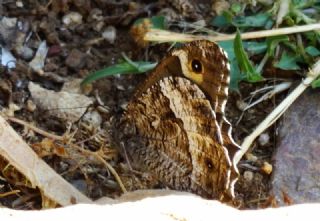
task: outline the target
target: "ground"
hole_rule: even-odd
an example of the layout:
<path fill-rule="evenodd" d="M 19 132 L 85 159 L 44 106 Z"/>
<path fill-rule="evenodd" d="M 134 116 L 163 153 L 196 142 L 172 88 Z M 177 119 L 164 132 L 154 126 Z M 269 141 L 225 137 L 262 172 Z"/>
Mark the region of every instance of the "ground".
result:
<path fill-rule="evenodd" d="M 11 18 L 17 18 L 19 28 L 0 39 L 1 44 L 11 51 L 17 60 L 16 68 L 10 69 L 2 68 L 1 86 L 0 90 L 1 98 L 0 103 L 2 108 L 7 108 L 13 103 L 20 107 L 13 113 L 15 117 L 31 123 L 44 130 L 54 134 L 73 134 L 79 147 L 92 151 L 102 150 L 102 157 L 115 168 L 128 190 L 144 187 L 150 185 L 148 178 L 138 172 L 132 176 L 124 160 L 120 158 L 116 150 L 109 142 L 108 130 L 110 126 L 111 119 L 121 113 L 132 95 L 137 85 L 145 78 L 147 74 L 135 75 L 117 75 L 94 82 L 87 95 L 96 98 L 95 103 L 87 110 L 97 110 L 102 118 L 101 129 L 85 124 L 81 119 L 74 122 L 71 126 L 46 115 L 47 110 L 32 106 L 33 100 L 28 87 L 30 81 L 38 84 L 47 89 L 60 91 L 64 83 L 73 81 L 78 78 L 83 78 L 90 73 L 116 63 L 122 58 L 121 53 L 124 53 L 133 60 L 159 61 L 165 54 L 170 44 L 153 45 L 143 48 L 136 44 L 129 32 L 131 26 L 136 19 L 157 14 L 162 7 L 174 11 L 176 15 L 192 20 L 196 13 L 190 15 L 185 11 L 163 1 L 162 6 L 156 1 L 143 1 L 134 3 L 129 1 L 81 1 L 77 0 L 39 1 L 35 0 L 21 1 L 8 1 L 0 3 L 1 15 Z M 70 148 L 67 142 L 53 142 L 50 150 L 44 150 L 44 136 L 32 132 L 17 123 L 11 124 L 34 149 L 42 156 L 44 160 L 66 179 L 91 198 L 96 199 L 104 196 L 115 197 L 121 194 L 119 186 L 108 170 L 96 160 L 85 160 L 85 162 L 76 162 L 80 159 L 86 159 L 83 153 L 72 157 L 66 157 L 58 151 L 59 147 Z M 239 165 L 241 175 L 236 187 L 236 195 L 237 205 L 242 208 L 254 208 L 270 206 L 273 197 L 269 194 L 270 186 L 270 176 L 262 168 L 265 162 L 271 163 L 272 154 L 276 144 L 276 134 L 277 124 L 266 131 L 260 142 L 256 142 L 250 152 L 255 160 L 242 160 Z M 226 116 L 232 123 L 235 140 L 240 143 L 253 129 L 277 104 L 279 97 L 262 102 L 244 113 L 241 110 L 241 101 L 252 92 L 265 86 L 260 84 L 241 83 L 239 92 L 231 92 L 227 106 Z M 1 205 L 8 207 L 22 209 L 31 209 L 40 208 L 41 196 L 39 192 L 19 183 L 24 180 L 15 172 L 4 172 L 8 162 L 2 159 L 0 163 L 2 170 L 0 177 L 0 194 L 19 189 L 20 193 L 0 198 Z M 31 70 L 28 64 L 42 41 L 46 41 L 49 50 L 42 72 Z M 212 16 L 211 2 L 203 0 L 199 10 L 206 9 L 202 16 L 206 19 Z M 19 49 L 20 45 L 26 46 L 24 52 Z M 112 37 L 103 37 L 104 32 Z M 93 135 L 97 139 L 90 139 Z M 116 35 L 112 38 L 114 31 Z"/>

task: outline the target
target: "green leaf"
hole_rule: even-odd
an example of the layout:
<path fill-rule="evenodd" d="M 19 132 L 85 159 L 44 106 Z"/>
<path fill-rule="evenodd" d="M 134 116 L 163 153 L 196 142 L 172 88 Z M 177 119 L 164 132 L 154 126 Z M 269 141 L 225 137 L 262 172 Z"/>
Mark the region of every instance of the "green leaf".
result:
<path fill-rule="evenodd" d="M 279 45 L 280 42 L 287 42 L 289 41 L 289 37 L 285 35 L 280 35 L 278 36 L 268 37 L 266 41 L 267 43 L 267 49 L 268 47 L 267 52 L 268 56 L 273 57 L 275 52 L 275 48 Z"/>
<path fill-rule="evenodd" d="M 230 63 L 230 86 L 229 86 L 231 90 L 236 91 L 240 90 L 239 89 L 239 83 L 242 79 L 243 81 L 243 76 L 241 74 L 237 60 L 235 56 L 234 49 L 234 45 L 232 40 L 228 40 L 230 41 L 222 41 L 218 42 L 219 46 L 221 47 L 227 52 L 229 61 Z"/>
<path fill-rule="evenodd" d="M 238 2 L 234 3 L 231 5 L 231 11 L 235 14 L 236 14 L 240 13 L 242 8 L 240 3 L 236 3 Z"/>
<path fill-rule="evenodd" d="M 319 88 L 320 86 L 320 78 L 318 78 L 311 83 L 312 88 Z"/>
<path fill-rule="evenodd" d="M 143 73 L 147 71 L 152 70 L 157 64 L 158 63 L 142 62 L 143 61 L 137 62 L 133 62 L 132 60 L 132 63 L 126 62 L 121 63 L 111 66 L 107 67 L 107 68 L 96 71 L 89 75 L 82 81 L 81 85 L 87 84 L 99 79 L 117 74 L 136 74 Z"/>
<path fill-rule="evenodd" d="M 227 52 L 231 70 L 230 71 L 230 78 L 231 76 L 230 85 L 230 89 L 236 91 L 240 90 L 239 89 L 239 82 L 240 82 L 245 79 L 245 77 L 241 72 L 239 68 L 238 62 L 235 55 L 234 46 L 234 42 L 231 40 L 227 41 L 222 41 L 218 42 L 218 45 L 224 49 Z M 267 47 L 266 42 L 255 42 L 250 41 L 246 42 L 243 42 L 243 44 L 244 48 L 249 50 L 252 54 L 257 54 L 261 53 L 265 51 Z"/>
<path fill-rule="evenodd" d="M 166 23 L 165 16 L 154 16 L 151 18 L 151 22 L 153 26 L 152 28 L 157 29 L 166 29 Z"/>
<path fill-rule="evenodd" d="M 144 22 L 149 21 L 151 25 L 150 28 L 157 29 L 162 29 L 162 30 L 166 29 L 167 25 L 166 21 L 165 16 L 153 16 L 150 18 L 142 18 L 138 19 L 134 22 L 133 26 L 136 26 Z"/>
<path fill-rule="evenodd" d="M 292 0 L 292 4 L 293 4 L 295 8 L 304 8 L 306 7 L 315 6 L 313 5 L 317 2 L 314 0 Z"/>
<path fill-rule="evenodd" d="M 251 63 L 249 59 L 247 54 L 244 49 L 239 31 L 238 30 L 235 38 L 234 41 L 234 50 L 236 58 L 240 68 L 241 72 L 245 74 L 245 80 L 251 82 L 255 82 L 260 81 L 263 79 L 261 75 L 257 72 L 256 71 L 254 67 Z"/>
<path fill-rule="evenodd" d="M 222 15 L 217 16 L 212 19 L 210 23 L 213 26 L 223 28 L 228 27 L 232 25 L 232 19 L 233 15 L 229 12 L 228 11 L 224 11 L 222 14 Z"/>
<path fill-rule="evenodd" d="M 280 61 L 275 64 L 274 66 L 281 69 L 286 70 L 299 70 L 300 68 L 297 64 L 296 62 L 300 60 L 300 56 L 295 55 L 291 55 L 284 51 L 281 56 Z"/>
<path fill-rule="evenodd" d="M 271 20 L 268 20 L 264 26 L 264 29 L 269 30 L 267 29 L 272 29 L 273 25 L 274 25 L 274 21 L 270 19 Z"/>
<path fill-rule="evenodd" d="M 240 28 L 241 27 L 264 27 L 271 19 L 271 14 L 267 13 L 261 13 L 259 14 L 258 14 L 250 16 L 238 16 L 233 19 L 233 23 L 236 27 Z"/>
<path fill-rule="evenodd" d="M 234 47 L 234 42 L 231 40 L 227 40 L 229 41 L 220 41 L 216 43 L 221 47 L 227 52 L 229 60 L 231 60 L 235 58 Z"/>
<path fill-rule="evenodd" d="M 273 23 L 272 17 L 270 13 L 262 13 L 250 16 L 238 16 L 234 17 L 232 13 L 228 11 L 224 11 L 222 15 L 218 16 L 217 16 L 211 21 L 211 25 L 212 25 L 216 27 L 224 28 L 228 27 L 232 25 L 239 28 L 258 27 L 272 27 Z"/>
<path fill-rule="evenodd" d="M 249 41 L 243 41 L 243 45 L 244 49 L 250 53 L 251 55 L 260 54 L 266 51 L 267 49 L 267 43 L 265 41 L 261 42 Z"/>
<path fill-rule="evenodd" d="M 318 41 L 319 43 L 320 41 L 320 37 L 319 32 L 315 31 L 311 32 L 306 32 L 302 33 L 303 37 L 304 37 L 308 40 L 310 45 L 316 45 Z"/>
<path fill-rule="evenodd" d="M 230 70 L 231 68 L 230 75 L 230 79 L 231 77 L 230 84 L 230 89 L 235 91 L 239 91 L 239 83 L 243 80 L 243 76 L 240 71 L 238 63 L 236 58 L 235 58 L 231 60 L 230 61 Z"/>
<path fill-rule="evenodd" d="M 213 26 L 218 27 L 222 28 L 220 27 L 225 27 L 230 25 L 230 23 L 226 18 L 225 16 L 221 15 L 215 17 L 211 20 L 210 24 Z"/>
<path fill-rule="evenodd" d="M 309 47 L 305 48 L 305 51 L 311 56 L 316 57 L 314 56 L 319 56 L 320 55 L 320 51 L 316 48 L 312 46 L 307 46 Z"/>

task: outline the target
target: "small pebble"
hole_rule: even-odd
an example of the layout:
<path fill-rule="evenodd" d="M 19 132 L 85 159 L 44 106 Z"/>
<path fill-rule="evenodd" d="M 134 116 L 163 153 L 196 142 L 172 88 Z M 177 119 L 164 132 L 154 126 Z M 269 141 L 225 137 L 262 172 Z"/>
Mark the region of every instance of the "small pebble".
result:
<path fill-rule="evenodd" d="M 55 44 L 57 45 L 53 45 L 49 48 L 48 53 L 48 57 L 56 56 L 60 54 L 61 53 L 62 53 L 61 45 Z"/>
<path fill-rule="evenodd" d="M 98 21 L 102 21 L 104 17 L 103 18 L 103 13 L 101 9 L 95 8 L 91 10 L 90 13 L 90 17 L 95 20 Z"/>
<path fill-rule="evenodd" d="M 30 112 L 34 112 L 36 108 L 36 106 L 33 101 L 29 99 L 28 101 L 27 99 L 27 110 Z"/>
<path fill-rule="evenodd" d="M 109 43 L 113 44 L 115 42 L 116 36 L 116 28 L 113 26 L 109 26 L 103 31 L 102 36 L 102 37 L 108 41 Z"/>
<path fill-rule="evenodd" d="M 258 159 L 259 158 L 251 153 L 248 153 L 244 156 L 246 156 L 246 159 L 252 162 L 256 162 Z"/>
<path fill-rule="evenodd" d="M 100 127 L 100 126 L 102 122 L 102 118 L 98 111 L 89 111 L 91 112 L 87 112 L 83 117 L 83 120 L 96 128 Z"/>
<path fill-rule="evenodd" d="M 86 54 L 77 49 L 72 49 L 72 50 L 68 56 L 65 62 L 68 67 L 75 69 L 81 69 L 85 64 Z"/>
<path fill-rule="evenodd" d="M 23 8 L 24 6 L 22 1 L 16 1 L 16 6 L 19 8 Z"/>
<path fill-rule="evenodd" d="M 59 166 L 61 169 L 63 171 L 67 170 L 69 168 L 69 164 L 63 161 L 61 161 L 60 163 L 59 161 Z"/>
<path fill-rule="evenodd" d="M 265 161 L 263 164 L 262 168 L 261 166 L 261 171 L 268 175 L 270 175 L 272 172 L 273 168 L 271 164 Z"/>
<path fill-rule="evenodd" d="M 243 177 L 247 182 L 251 182 L 253 180 L 254 174 L 252 171 L 246 171 L 243 173 Z"/>
<path fill-rule="evenodd" d="M 11 52 L 4 48 L 0 47 L 1 52 L 0 59 L 0 64 L 4 66 L 4 67 L 13 68 L 16 66 L 16 59 Z M 1 27 L 1 23 L 0 25 Z"/>
<path fill-rule="evenodd" d="M 100 32 L 105 24 L 105 22 L 103 21 L 99 21 L 97 22 L 96 22 L 94 27 L 93 28 L 95 31 Z"/>
<path fill-rule="evenodd" d="M 222 13 L 230 8 L 230 3 L 224 0 L 216 0 L 218 1 L 213 1 L 212 6 L 211 4 L 211 8 L 212 12 L 216 15 L 221 15 Z"/>
<path fill-rule="evenodd" d="M 32 59 L 34 55 L 34 51 L 30 48 L 26 46 L 24 46 L 19 52 L 20 55 L 23 60 L 27 60 L 28 61 Z"/>
<path fill-rule="evenodd" d="M 270 142 L 270 137 L 268 133 L 263 133 L 259 136 L 258 141 L 261 146 L 264 146 Z"/>
<path fill-rule="evenodd" d="M 82 18 L 83 18 L 81 14 L 77 12 L 69 12 L 69 13 L 64 16 L 63 16 L 62 20 L 63 22 L 66 26 L 77 25 L 82 24 Z"/>
<path fill-rule="evenodd" d="M 14 28 L 16 25 L 18 20 L 16 19 L 18 18 L 13 18 L 3 17 L 1 20 L 1 25 L 5 28 Z"/>
<path fill-rule="evenodd" d="M 119 106 L 124 110 L 128 109 L 127 108 L 128 103 L 126 101 L 125 103 L 123 103 Z"/>
<path fill-rule="evenodd" d="M 123 85 L 118 84 L 117 86 L 116 84 L 116 88 L 121 91 L 125 91 L 125 89 Z"/>
<path fill-rule="evenodd" d="M 237 100 L 236 103 L 237 108 L 242 111 L 244 111 L 248 106 L 248 104 L 242 100 Z"/>

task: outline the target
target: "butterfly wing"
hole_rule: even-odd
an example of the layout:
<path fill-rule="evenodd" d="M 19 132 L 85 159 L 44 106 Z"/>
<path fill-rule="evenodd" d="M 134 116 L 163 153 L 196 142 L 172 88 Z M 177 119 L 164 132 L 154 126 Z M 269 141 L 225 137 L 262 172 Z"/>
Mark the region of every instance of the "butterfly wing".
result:
<path fill-rule="evenodd" d="M 224 114 L 227 101 L 230 77 L 230 67 L 227 54 L 223 49 L 213 42 L 207 41 L 195 41 L 188 44 L 182 49 L 176 49 L 171 53 L 179 57 L 180 63 L 181 69 L 185 76 L 189 76 L 190 79 L 194 81 L 199 81 L 198 85 L 204 93 L 210 102 L 215 113 L 218 124 L 221 129 L 221 136 L 224 144 L 227 148 L 232 159 L 234 155 L 239 149 L 239 147 L 234 141 L 231 135 L 231 125 L 226 119 Z M 191 69 L 189 64 L 196 60 L 201 61 L 203 68 L 201 80 L 199 80 L 199 74 L 196 73 Z"/>
<path fill-rule="evenodd" d="M 163 183 L 172 189 L 190 191 L 208 198 L 219 198 L 229 186 L 228 177 L 232 168 L 227 152 L 219 138 L 219 126 L 216 121 L 214 112 L 211 107 L 210 103 L 202 92 L 197 86 L 186 79 L 177 77 L 168 77 L 161 80 L 155 84 L 128 105 L 127 110 L 122 119 L 122 136 L 121 140 L 125 141 L 124 146 L 127 153 L 135 166 L 141 169 L 151 172 Z"/>

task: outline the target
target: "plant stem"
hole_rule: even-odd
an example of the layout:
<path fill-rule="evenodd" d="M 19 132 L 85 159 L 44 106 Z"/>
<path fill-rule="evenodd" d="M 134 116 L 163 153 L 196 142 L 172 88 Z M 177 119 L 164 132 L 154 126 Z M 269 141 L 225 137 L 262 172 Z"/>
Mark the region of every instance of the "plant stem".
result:
<path fill-rule="evenodd" d="M 175 42 L 173 41 L 181 42 L 199 40 L 204 39 L 212 41 L 222 41 L 231 40 L 235 38 L 236 34 L 227 35 L 223 35 L 223 34 L 215 36 L 205 35 L 197 35 L 178 33 L 173 32 L 169 31 L 154 29 L 152 29 L 145 33 L 144 40 L 146 41 L 169 42 Z M 320 23 L 316 23 L 314 24 L 304 25 L 300 26 L 296 26 L 290 27 L 259 31 L 249 32 L 241 34 L 241 39 L 250 39 L 263 38 L 273 36 L 284 35 L 303 32 L 311 31 L 320 30 Z"/>

